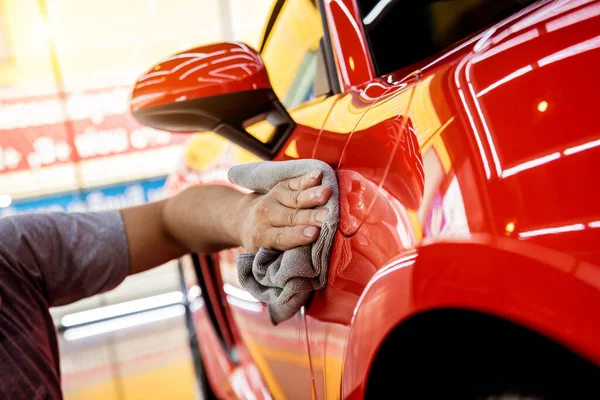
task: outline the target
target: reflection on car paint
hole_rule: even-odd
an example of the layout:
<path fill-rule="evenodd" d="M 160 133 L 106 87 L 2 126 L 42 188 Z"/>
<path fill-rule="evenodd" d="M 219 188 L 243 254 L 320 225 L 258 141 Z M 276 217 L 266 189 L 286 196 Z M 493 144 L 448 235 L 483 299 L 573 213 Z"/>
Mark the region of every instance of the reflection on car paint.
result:
<path fill-rule="evenodd" d="M 510 319 L 543 333 L 598 363 L 600 354 L 597 342 L 600 320 L 588 318 L 600 305 L 599 266 L 600 214 L 598 210 L 597 165 L 600 143 L 596 120 L 591 117 L 600 87 L 586 66 L 600 64 L 597 25 L 600 21 L 599 2 L 542 2 L 448 50 L 416 72 L 373 78 L 362 32 L 354 27 L 351 1 L 325 1 L 330 29 L 336 37 L 345 93 L 321 99 L 291 112 L 298 125 L 278 159 L 318 158 L 337 168 L 341 219 L 332 253 L 327 288 L 315 293 L 310 303 L 290 321 L 273 328 L 264 312 L 230 288 L 240 289 L 235 268 L 236 250 L 220 253 L 220 275 L 229 288 L 227 300 L 239 331 L 239 349 L 265 380 L 262 387 L 255 379 L 255 391 L 265 394 L 266 386 L 273 398 L 362 398 L 372 359 L 389 331 L 416 313 L 431 309 L 454 307 L 480 311 Z M 219 351 L 206 352 L 215 368 L 213 382 L 227 382 L 227 373 L 244 367 L 231 365 Z M 205 327 L 200 338 L 215 346 L 214 332 Z M 199 315 L 199 322 L 208 324 L 208 318 Z"/>

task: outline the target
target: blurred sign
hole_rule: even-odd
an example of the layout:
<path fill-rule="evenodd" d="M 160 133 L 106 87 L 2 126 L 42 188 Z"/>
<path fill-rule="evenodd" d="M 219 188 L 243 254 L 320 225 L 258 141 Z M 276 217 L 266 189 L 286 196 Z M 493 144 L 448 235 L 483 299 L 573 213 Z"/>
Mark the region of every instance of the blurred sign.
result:
<path fill-rule="evenodd" d="M 0 99 L 0 178 L 2 182 L 0 194 L 7 194 L 16 199 L 42 196 L 90 187 L 103 186 L 167 175 L 173 170 L 175 162 L 187 137 L 142 126 L 129 114 L 129 89 L 125 86 L 119 86 L 68 94 L 64 100 L 55 94 L 33 97 Z M 72 129 L 71 134 L 67 129 L 67 122 Z"/>
<path fill-rule="evenodd" d="M 100 211 L 140 205 L 146 202 L 161 200 L 164 196 L 165 177 L 101 188 L 86 190 L 80 193 L 76 192 L 14 202 L 11 206 L 0 210 L 0 217 L 28 212 L 66 211 L 70 212 L 93 211 Z"/>
<path fill-rule="evenodd" d="M 69 139 L 65 126 L 65 110 L 59 97 L 54 95 L 23 99 L 0 100 L 0 173 L 40 168 L 75 161 L 99 158 L 117 154 L 136 152 L 183 143 L 185 137 L 141 126 L 133 119 L 128 110 L 129 91 L 125 86 L 96 91 L 69 95 L 66 101 L 66 111 L 74 131 L 74 139 Z"/>

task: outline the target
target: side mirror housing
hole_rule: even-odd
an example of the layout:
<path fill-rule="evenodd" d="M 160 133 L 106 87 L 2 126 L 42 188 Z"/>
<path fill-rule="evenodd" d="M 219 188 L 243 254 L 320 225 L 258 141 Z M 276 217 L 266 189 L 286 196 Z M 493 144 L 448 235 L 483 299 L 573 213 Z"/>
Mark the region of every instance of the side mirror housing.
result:
<path fill-rule="evenodd" d="M 272 159 L 280 149 L 288 132 L 294 128 L 295 124 L 273 91 L 265 66 L 259 54 L 252 48 L 242 43 L 225 42 L 195 48 L 172 56 L 157 65 L 138 79 L 134 88 L 131 101 L 131 110 L 134 117 L 142 124 L 158 129 L 174 132 L 189 132 L 212 131 L 222 136 L 264 159 Z M 251 135 L 245 128 L 253 123 L 265 118 L 275 128 L 273 134 L 264 142 Z"/>

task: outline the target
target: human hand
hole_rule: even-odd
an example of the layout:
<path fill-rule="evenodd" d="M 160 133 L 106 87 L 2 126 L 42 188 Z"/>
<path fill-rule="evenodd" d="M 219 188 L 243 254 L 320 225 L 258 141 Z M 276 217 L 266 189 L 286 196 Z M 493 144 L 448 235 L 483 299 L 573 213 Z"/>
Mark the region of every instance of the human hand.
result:
<path fill-rule="evenodd" d="M 310 173 L 300 177 L 280 182 L 277 186 L 264 195 L 253 193 L 247 195 L 242 199 L 243 219 L 240 225 L 240 239 L 243 247 L 249 252 L 255 252 L 261 247 L 283 251 L 292 248 L 311 243 L 317 238 L 322 224 L 328 214 L 326 209 L 312 209 L 316 207 L 325 205 L 331 196 L 331 189 L 321 185 L 322 171 L 315 170 Z"/>

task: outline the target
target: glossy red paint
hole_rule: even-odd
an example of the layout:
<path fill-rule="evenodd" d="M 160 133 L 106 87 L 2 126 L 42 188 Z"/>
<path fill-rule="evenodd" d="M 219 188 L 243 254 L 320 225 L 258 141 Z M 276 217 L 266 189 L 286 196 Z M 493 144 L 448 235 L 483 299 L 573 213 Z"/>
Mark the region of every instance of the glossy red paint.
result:
<path fill-rule="evenodd" d="M 204 303 L 201 299 L 197 299 L 193 304 L 194 314 L 194 321 L 197 331 L 198 340 L 203 342 L 203 347 L 210 347 L 214 350 L 209 352 L 204 351 L 201 353 L 203 365 L 212 389 L 219 398 L 230 399 L 235 397 L 229 381 L 234 368 L 226 353 L 221 348 L 221 344 L 208 315 L 204 308 Z"/>
<path fill-rule="evenodd" d="M 598 273 L 598 266 L 544 247 L 486 235 L 474 235 L 467 241 L 450 240 L 435 242 L 419 247 L 418 254 L 402 257 L 380 270 L 369 283 L 358 302 L 349 336 L 345 364 L 353 367 L 344 374 L 342 394 L 344 398 L 363 398 L 369 368 L 378 349 L 373 337 L 384 337 L 400 323 L 419 313 L 437 309 L 456 309 L 473 310 L 517 322 L 560 343 L 569 343 L 571 348 L 598 363 L 600 359 L 597 336 L 600 322 L 588 316 L 600 305 L 598 294 L 600 286 L 597 279 L 589 279 Z"/>
<path fill-rule="evenodd" d="M 207 310 L 206 302 L 211 296 L 202 292 L 196 284 L 196 278 L 189 257 L 184 257 L 183 262 L 187 285 L 190 289 L 188 297 L 195 324 L 198 341 L 203 350 L 201 354 L 202 360 L 202 369 L 206 374 L 213 393 L 220 399 L 235 399 L 244 398 L 246 393 L 254 393 L 256 399 L 269 399 L 269 390 L 256 367 L 251 355 L 246 348 L 237 331 L 233 331 L 233 336 L 238 343 L 236 347 L 239 361 L 234 362 L 227 353 L 216 329 L 213 325 Z M 207 280 L 208 292 L 222 292 L 222 287 L 216 287 L 211 280 Z"/>
<path fill-rule="evenodd" d="M 390 332 L 414 316 L 435 309 L 464 309 L 514 322 L 551 339 L 600 366 L 600 320 L 592 317 L 600 305 L 600 229 L 599 186 L 600 135 L 595 116 L 600 81 L 590 66 L 600 66 L 600 1 L 543 1 L 446 51 L 388 76 L 375 78 L 362 31 L 352 28 L 357 19 L 355 1 L 330 0 L 324 3 L 344 93 L 290 111 L 298 125 L 276 160 L 315 157 L 336 167 L 340 192 L 341 221 L 332 253 L 327 288 L 315 293 L 311 302 L 282 328 L 269 325 L 258 303 L 227 301 L 238 330 L 243 365 L 255 366 L 273 398 L 294 398 L 295 384 L 306 385 L 303 397 L 362 399 L 376 353 Z M 222 351 L 209 337 L 199 341 L 203 352 L 214 358 Z M 209 377 L 213 386 L 219 384 L 220 374 L 231 375 L 227 362 L 220 366 L 215 360 L 211 365 L 222 370 Z M 360 57 L 361 72 L 348 73 L 349 55 Z M 234 257 L 221 265 L 221 276 L 234 276 Z"/>
<path fill-rule="evenodd" d="M 369 53 L 368 46 L 360 14 L 355 0 L 324 0 L 324 4 L 332 42 L 335 54 L 340 80 L 344 91 L 373 80 L 376 76 L 374 67 Z"/>
<path fill-rule="evenodd" d="M 598 80 L 586 75 L 575 77 L 566 85 L 549 76 L 560 76 L 585 65 L 599 65 L 600 55 L 595 40 L 599 32 L 591 26 L 599 22 L 598 13 L 575 23 L 571 11 L 550 5 L 526 15 L 486 38 L 451 54 L 458 62 L 448 62 L 448 58 L 427 65 L 415 86 L 416 101 L 407 112 L 419 139 L 426 179 L 424 196 L 416 209 L 403 199 L 379 188 L 380 206 L 375 206 L 369 217 L 380 230 L 364 227 L 351 237 L 338 235 L 327 289 L 317 295 L 307 311 L 316 337 L 326 337 L 332 326 L 350 320 L 347 337 L 333 337 L 334 342 L 346 339 L 343 376 L 336 382 L 325 381 L 321 397 L 342 382 L 342 398 L 363 398 L 368 372 L 379 345 L 390 331 L 412 315 L 436 308 L 470 309 L 515 321 L 562 343 L 600 365 L 600 350 L 597 339 L 598 325 L 589 323 L 589 316 L 597 306 L 600 285 L 597 248 L 599 212 L 594 200 L 600 194 L 592 179 L 598 161 L 598 132 L 593 119 L 585 117 L 600 86 Z M 532 58 L 537 64 L 516 74 L 508 62 L 526 65 Z M 326 354 L 327 340 L 313 340 L 316 354 Z M 513 38 L 528 28 L 538 32 L 521 43 Z M 515 158 L 520 151 L 526 154 L 504 167 L 505 158 Z M 407 175 L 402 170 L 392 168 L 390 174 Z M 549 115 L 550 104 L 556 104 L 556 112 Z M 545 71 L 552 59 L 555 71 Z M 385 230 L 391 226 L 400 239 Z M 586 7 L 598 7 L 598 2 L 591 2 Z M 477 80 L 490 76 L 495 77 L 485 82 Z M 511 99 L 518 92 L 521 102 Z M 497 150 L 502 142 L 504 154 Z M 350 190 L 349 199 L 357 195 Z"/>
<path fill-rule="evenodd" d="M 147 108 L 224 94 L 267 88 L 271 87 L 265 67 L 258 53 L 249 46 L 239 43 L 224 42 L 200 47 L 173 55 L 154 67 L 138 79 L 133 91 L 131 103 L 133 113 Z"/>

